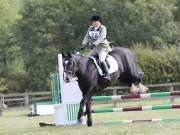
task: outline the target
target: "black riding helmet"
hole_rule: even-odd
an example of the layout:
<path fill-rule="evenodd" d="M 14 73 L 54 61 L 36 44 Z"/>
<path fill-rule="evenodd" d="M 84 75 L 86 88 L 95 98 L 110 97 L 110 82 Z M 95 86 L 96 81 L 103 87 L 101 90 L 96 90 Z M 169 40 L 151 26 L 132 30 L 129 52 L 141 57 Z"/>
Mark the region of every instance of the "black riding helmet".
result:
<path fill-rule="evenodd" d="M 102 21 L 101 16 L 97 15 L 95 15 L 91 17 L 91 22 L 96 21 L 100 21 L 102 24 Z"/>

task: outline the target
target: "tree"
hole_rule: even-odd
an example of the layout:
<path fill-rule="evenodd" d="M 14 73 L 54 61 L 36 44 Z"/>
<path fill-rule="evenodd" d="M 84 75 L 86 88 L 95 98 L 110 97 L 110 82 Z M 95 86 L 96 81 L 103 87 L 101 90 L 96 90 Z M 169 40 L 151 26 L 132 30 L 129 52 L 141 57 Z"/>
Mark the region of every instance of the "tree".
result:
<path fill-rule="evenodd" d="M 1 79 L 0 87 L 1 91 L 5 91 L 9 90 L 10 87 L 8 83 L 9 83 L 11 79 L 9 78 L 13 78 L 14 81 L 13 75 L 15 75 L 12 73 L 19 71 L 20 69 L 15 68 L 15 64 L 14 66 L 15 62 L 17 66 L 21 64 L 17 63 L 20 57 L 17 57 L 17 52 L 18 52 L 20 48 L 14 44 L 14 40 L 15 41 L 13 32 L 15 29 L 14 27 L 16 23 L 21 17 L 18 13 L 21 3 L 19 0 L 14 1 L 8 0 L 0 0 L 0 41 L 0 77 L 1 75 L 0 81 Z"/>
<path fill-rule="evenodd" d="M 54 1 L 46 0 L 29 0 L 24 3 L 22 12 L 21 13 L 22 17 L 18 22 L 15 37 L 17 44 L 21 51 L 24 65 L 25 78 L 27 89 L 34 91 L 48 89 L 48 78 L 49 73 L 56 72 L 56 68 L 57 54 L 63 51 L 73 51 L 78 49 L 83 38 L 89 26 L 89 19 L 94 14 L 100 14 L 103 18 L 103 23 L 108 27 L 108 39 L 115 42 L 117 46 L 124 46 L 129 47 L 138 42 L 147 43 L 153 46 L 162 46 L 168 44 L 174 44 L 178 42 L 180 33 L 180 30 L 178 25 L 174 18 L 174 14 L 177 9 L 175 0 L 110 0 L 112 1 L 104 0 L 52 0 Z"/>
<path fill-rule="evenodd" d="M 180 32 L 177 24 L 174 20 L 174 14 L 173 14 L 176 10 L 175 1 L 173 0 L 155 0 L 157 1 L 151 0 L 127 0 L 123 1 L 115 1 L 114 5 L 109 9 L 113 9 L 111 10 L 107 10 L 108 14 L 109 14 L 108 18 L 112 17 L 111 21 L 108 22 L 111 30 L 110 35 L 111 37 L 115 37 L 115 40 L 125 45 L 125 46 L 130 45 L 132 45 L 132 43 L 140 42 L 144 42 L 144 43 L 148 42 L 153 45 L 159 46 L 160 45 L 164 45 L 168 43 L 175 43 L 179 36 Z"/>
<path fill-rule="evenodd" d="M 176 5 L 178 9 L 176 10 L 175 15 L 175 19 L 178 21 L 180 21 L 180 1 L 178 0 L 176 0 Z"/>

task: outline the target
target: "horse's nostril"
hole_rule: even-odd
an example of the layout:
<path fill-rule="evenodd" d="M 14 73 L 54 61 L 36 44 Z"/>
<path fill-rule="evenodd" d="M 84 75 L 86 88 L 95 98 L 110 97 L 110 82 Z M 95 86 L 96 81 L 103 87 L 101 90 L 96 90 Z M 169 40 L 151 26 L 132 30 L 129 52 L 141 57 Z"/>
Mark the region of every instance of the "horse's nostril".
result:
<path fill-rule="evenodd" d="M 66 76 L 66 81 L 69 82 L 71 80 L 67 77 Z"/>

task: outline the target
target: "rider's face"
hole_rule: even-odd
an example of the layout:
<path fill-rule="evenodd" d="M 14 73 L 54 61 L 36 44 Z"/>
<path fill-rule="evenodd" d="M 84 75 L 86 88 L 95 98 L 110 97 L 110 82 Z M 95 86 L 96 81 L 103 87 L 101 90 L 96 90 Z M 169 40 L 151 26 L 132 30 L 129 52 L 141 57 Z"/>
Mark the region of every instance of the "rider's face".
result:
<path fill-rule="evenodd" d="M 99 27 L 101 25 L 100 21 L 94 21 L 90 24 L 94 27 Z"/>

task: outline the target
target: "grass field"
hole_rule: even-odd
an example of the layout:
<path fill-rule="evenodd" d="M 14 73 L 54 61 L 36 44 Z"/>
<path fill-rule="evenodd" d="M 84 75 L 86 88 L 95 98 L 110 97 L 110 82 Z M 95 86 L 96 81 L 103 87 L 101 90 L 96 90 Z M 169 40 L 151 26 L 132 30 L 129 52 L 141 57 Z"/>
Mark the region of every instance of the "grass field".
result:
<path fill-rule="evenodd" d="M 0 135 L 180 135 L 180 121 L 172 122 L 168 122 L 146 123 L 135 123 L 131 124 L 111 125 L 95 125 L 89 128 L 85 125 L 66 126 L 58 127 L 45 127 L 43 128 L 39 127 L 39 122 L 53 123 L 53 116 L 46 116 L 30 117 L 26 117 L 29 112 L 28 108 L 11 108 L 4 111 L 4 114 L 2 118 L 0 118 Z M 138 112 L 133 112 L 113 113 L 93 114 L 93 121 L 114 120 L 139 119 L 162 118 L 169 117 L 173 118 L 180 117 L 180 110 L 177 109 L 175 110 L 150 111 Z M 163 104 L 162 101 L 144 101 L 142 102 L 137 102 L 121 103 L 122 106 L 140 105 L 144 105 Z M 163 103 L 169 103 L 169 100 L 165 100 Z M 106 107 L 111 105 L 100 105 Z M 175 103 L 180 103 L 180 101 L 175 101 Z"/>

